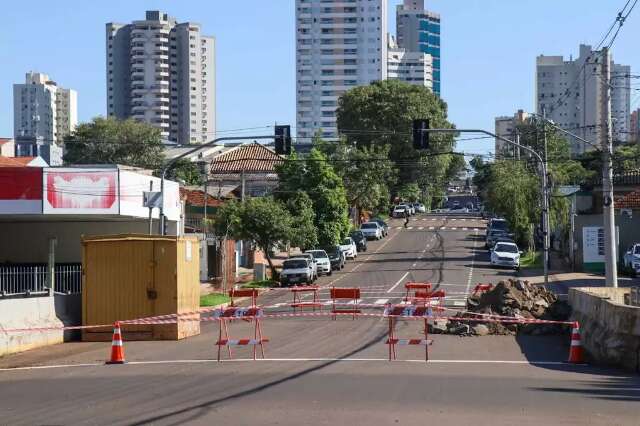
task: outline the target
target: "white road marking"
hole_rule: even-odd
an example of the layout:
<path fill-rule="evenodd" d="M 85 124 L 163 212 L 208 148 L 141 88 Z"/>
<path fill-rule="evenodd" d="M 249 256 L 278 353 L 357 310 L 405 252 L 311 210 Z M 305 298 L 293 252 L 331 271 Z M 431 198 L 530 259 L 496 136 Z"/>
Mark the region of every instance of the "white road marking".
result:
<path fill-rule="evenodd" d="M 467 282 L 466 291 L 467 295 L 469 293 L 473 276 L 474 265 L 475 261 L 475 251 L 477 244 L 477 239 L 474 239 L 473 248 L 473 252 L 472 256 L 471 263 L 469 270 Z M 478 232 L 474 232 L 474 236 L 476 236 Z"/>
<path fill-rule="evenodd" d="M 469 229 L 467 227 L 463 227 L 462 229 L 463 231 L 467 231 Z"/>
<path fill-rule="evenodd" d="M 452 227 L 451 230 L 457 230 L 457 227 Z"/>
<path fill-rule="evenodd" d="M 434 228 L 435 227 L 431 226 L 430 225 L 429 230 L 434 230 Z"/>
<path fill-rule="evenodd" d="M 441 230 L 445 230 L 448 229 L 444 226 L 441 226 L 440 229 Z"/>
<path fill-rule="evenodd" d="M 412 230 L 413 228 L 414 227 L 411 226 L 407 227 L 407 229 Z"/>
<path fill-rule="evenodd" d="M 378 299 L 373 303 L 376 305 L 382 305 L 386 304 L 389 300 L 390 299 Z"/>
<path fill-rule="evenodd" d="M 406 272 L 388 291 L 387 289 L 387 293 L 391 293 L 409 274 L 409 272 Z"/>
<path fill-rule="evenodd" d="M 420 230 L 424 230 L 424 227 L 420 226 L 422 227 L 417 228 Z"/>
<path fill-rule="evenodd" d="M 54 365 L 8 368 L 1 368 L 0 372 L 70 368 L 103 367 L 107 369 L 123 369 L 133 366 L 172 364 L 234 363 L 279 362 L 285 363 L 288 362 L 379 362 L 389 363 L 388 358 L 272 358 L 260 359 L 245 358 L 241 359 L 227 359 L 220 361 L 213 359 L 194 359 L 172 360 L 144 361 L 131 361 L 119 366 L 105 365 L 104 363 L 86 364 Z M 469 359 L 465 360 L 461 359 L 431 359 L 427 362 L 423 359 L 405 359 L 391 361 L 395 363 L 464 364 L 491 364 L 498 365 L 502 364 L 513 365 L 528 365 L 535 366 L 539 365 L 560 366 L 565 366 L 568 371 L 576 367 L 583 367 L 588 364 L 569 364 L 563 361 L 539 361 L 517 360 L 477 360 Z"/>

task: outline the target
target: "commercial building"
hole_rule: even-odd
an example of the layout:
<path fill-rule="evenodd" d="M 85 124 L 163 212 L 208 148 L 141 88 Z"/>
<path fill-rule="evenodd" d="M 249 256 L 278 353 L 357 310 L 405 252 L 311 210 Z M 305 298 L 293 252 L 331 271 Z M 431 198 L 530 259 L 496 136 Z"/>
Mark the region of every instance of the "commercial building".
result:
<path fill-rule="evenodd" d="M 317 0 L 296 0 L 296 68 L 297 136 L 299 141 L 304 142 L 309 141 L 320 129 L 324 138 L 332 139 L 338 137 L 338 132 L 335 113 L 338 99 L 345 91 L 360 85 L 366 85 L 374 81 L 387 79 L 387 44 L 386 40 L 387 26 L 387 0 L 345 0 L 337 1 Z"/>
<path fill-rule="evenodd" d="M 630 124 L 629 143 L 638 143 L 640 140 L 640 109 L 636 109 L 631 113 L 630 120 Z"/>
<path fill-rule="evenodd" d="M 389 34 L 388 41 L 387 78 L 399 80 L 411 84 L 423 86 L 433 90 L 433 58 L 428 54 L 421 52 L 411 52 L 399 47 L 393 37 Z"/>
<path fill-rule="evenodd" d="M 77 91 L 60 87 L 45 74 L 37 72 L 27 72 L 24 84 L 14 84 L 13 88 L 14 104 L 14 134 L 16 149 L 16 156 L 41 156 L 53 165 L 61 164 L 62 151 L 59 147 L 63 144 L 64 138 L 74 130 L 78 123 L 77 110 Z"/>
<path fill-rule="evenodd" d="M 424 0 L 404 0 L 403 4 L 397 6 L 396 14 L 397 24 L 397 42 L 399 47 L 411 52 L 421 52 L 431 55 L 433 68 L 433 92 L 439 96 L 441 95 L 441 45 L 440 41 L 441 27 L 441 20 L 440 15 L 426 10 L 424 6 Z"/>
<path fill-rule="evenodd" d="M 159 11 L 146 11 L 146 19 L 128 24 L 107 23 L 106 28 L 107 112 L 109 116 L 121 119 L 132 118 L 160 127 L 163 139 L 183 144 L 203 143 L 215 138 L 216 124 L 215 95 L 215 38 L 202 35 L 200 25 L 192 22 L 178 23 L 175 18 Z"/>
<path fill-rule="evenodd" d="M 593 51 L 590 45 L 581 45 L 579 58 L 566 60 L 561 56 L 538 56 L 536 62 L 536 108 L 538 113 L 542 113 L 543 107 L 549 119 L 551 119 L 563 128 L 575 133 L 591 143 L 587 144 L 571 139 L 572 153 L 582 153 L 593 149 L 601 144 L 606 135 L 605 86 L 602 81 L 603 77 L 603 58 L 600 51 Z M 614 141 L 627 143 L 630 124 L 630 100 L 629 67 L 616 64 L 611 61 L 611 91 Z"/>
<path fill-rule="evenodd" d="M 513 141 L 515 142 L 517 126 L 525 124 L 530 115 L 522 110 L 518 110 L 513 116 L 501 116 L 495 118 L 495 134 L 503 138 Z M 495 153 L 496 157 L 499 157 L 507 155 L 512 156 L 517 156 L 517 151 L 515 147 L 504 142 L 497 138 L 495 140 Z"/>

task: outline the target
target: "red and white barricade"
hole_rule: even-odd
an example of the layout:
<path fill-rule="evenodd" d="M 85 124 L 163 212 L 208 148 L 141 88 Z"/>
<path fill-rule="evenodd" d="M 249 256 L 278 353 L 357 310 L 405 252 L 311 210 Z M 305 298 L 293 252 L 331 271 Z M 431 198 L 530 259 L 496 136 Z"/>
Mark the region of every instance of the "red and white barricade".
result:
<path fill-rule="evenodd" d="M 433 290 L 435 291 L 428 290 L 424 291 L 420 290 L 415 291 L 413 298 L 409 299 L 408 302 L 414 305 L 425 306 L 429 306 L 433 308 L 433 310 L 439 311 L 443 311 L 445 307 L 446 292 L 441 289 L 439 290 Z"/>
<path fill-rule="evenodd" d="M 298 308 L 313 308 L 314 313 L 317 308 L 321 308 L 322 304 L 318 300 L 318 296 L 319 286 L 297 286 L 290 289 L 293 295 L 293 301 L 290 306 L 294 309 L 294 312 L 296 312 Z M 300 298 L 302 293 L 312 293 L 312 301 L 304 301 Z"/>
<path fill-rule="evenodd" d="M 213 317 L 219 319 L 219 336 L 216 344 L 218 347 L 217 360 L 221 362 L 221 351 L 223 346 L 227 347 L 230 359 L 232 356 L 231 346 L 245 346 L 249 345 L 253 346 L 253 359 L 256 360 L 257 350 L 257 346 L 260 346 L 261 355 L 264 359 L 264 348 L 263 344 L 270 341 L 262 336 L 261 319 L 264 315 L 262 308 L 255 306 L 243 308 L 235 307 L 231 307 L 215 310 L 212 313 Z M 235 319 L 242 319 L 249 322 L 254 322 L 254 338 L 237 339 L 230 338 L 229 331 L 228 322 L 233 321 Z"/>
<path fill-rule="evenodd" d="M 230 289 L 229 292 L 230 302 L 230 306 L 235 306 L 235 298 L 243 298 L 247 297 L 251 298 L 251 306 L 257 306 L 257 299 L 259 293 L 257 289 Z"/>
<path fill-rule="evenodd" d="M 491 291 L 493 288 L 493 284 L 485 284 L 479 283 L 474 287 L 473 294 L 475 295 L 479 295 L 486 292 Z"/>
<path fill-rule="evenodd" d="M 352 314 L 354 319 L 356 318 L 356 314 L 362 313 L 359 307 L 360 297 L 360 288 L 340 288 L 332 287 L 330 290 L 330 296 L 332 300 L 332 313 L 337 314 Z M 342 300 L 349 300 L 349 302 L 339 302 Z M 335 321 L 336 317 L 334 314 L 333 318 Z"/>
<path fill-rule="evenodd" d="M 397 360 L 396 345 L 418 345 L 425 346 L 425 361 L 429 360 L 428 347 L 434 342 L 428 336 L 428 319 L 432 317 L 432 307 L 428 306 L 404 305 L 388 305 L 385 309 L 384 316 L 388 318 L 389 326 L 387 343 L 389 350 L 389 361 Z M 424 338 L 418 338 L 402 339 L 397 337 L 395 331 L 396 318 L 409 318 L 424 318 Z"/>
<path fill-rule="evenodd" d="M 414 298 L 416 298 L 418 293 L 430 292 L 432 287 L 432 283 L 422 282 L 407 282 L 405 285 L 406 292 L 403 301 L 411 303 Z"/>

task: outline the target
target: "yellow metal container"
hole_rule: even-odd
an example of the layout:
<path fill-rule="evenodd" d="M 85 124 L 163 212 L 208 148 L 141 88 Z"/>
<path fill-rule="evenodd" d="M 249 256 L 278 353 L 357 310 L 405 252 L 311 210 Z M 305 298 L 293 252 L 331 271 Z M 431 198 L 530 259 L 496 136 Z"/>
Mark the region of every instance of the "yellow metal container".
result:
<path fill-rule="evenodd" d="M 95 236 L 83 239 L 83 268 L 82 321 L 83 325 L 111 324 L 118 321 L 173 314 L 181 314 L 198 311 L 200 290 L 199 273 L 199 244 L 196 237 L 181 237 L 127 234 L 121 235 Z M 124 340 L 176 340 L 200 334 L 199 314 L 174 324 L 148 325 L 125 325 L 123 330 Z M 83 341 L 110 341 L 112 336 L 112 330 L 107 329 L 83 330 Z"/>

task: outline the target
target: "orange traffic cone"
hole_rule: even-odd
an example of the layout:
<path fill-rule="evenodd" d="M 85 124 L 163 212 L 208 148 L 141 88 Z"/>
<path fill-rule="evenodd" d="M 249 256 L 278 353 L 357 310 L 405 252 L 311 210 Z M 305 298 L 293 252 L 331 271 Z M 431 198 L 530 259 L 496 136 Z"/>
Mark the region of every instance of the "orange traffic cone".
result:
<path fill-rule="evenodd" d="M 581 343 L 581 339 L 579 327 L 579 322 L 575 321 L 572 326 L 571 340 L 569 356 L 568 363 L 573 363 L 580 364 L 584 363 L 583 348 Z"/>
<path fill-rule="evenodd" d="M 114 323 L 114 331 L 112 341 L 111 357 L 109 361 L 106 362 L 106 364 L 124 364 L 125 362 L 123 343 L 120 325 L 119 321 Z"/>

